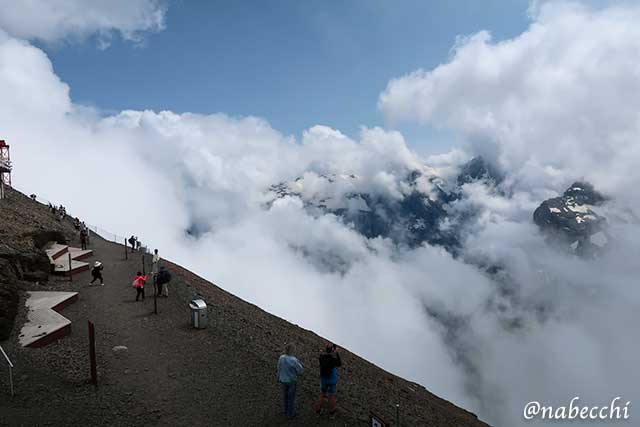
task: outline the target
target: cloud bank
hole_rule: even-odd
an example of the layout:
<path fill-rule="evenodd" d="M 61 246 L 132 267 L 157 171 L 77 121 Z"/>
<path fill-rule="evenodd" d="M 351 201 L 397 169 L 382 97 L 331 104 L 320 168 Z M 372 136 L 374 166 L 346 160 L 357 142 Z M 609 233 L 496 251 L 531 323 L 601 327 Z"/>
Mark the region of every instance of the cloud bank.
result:
<path fill-rule="evenodd" d="M 627 96 L 640 90 L 640 68 L 636 59 L 640 44 L 640 9 L 627 5 L 595 9 L 579 3 L 544 2 L 533 9 L 534 19 L 529 29 L 514 39 L 494 43 L 487 31 L 458 39 L 450 61 L 431 70 L 419 70 L 391 81 L 379 99 L 379 108 L 392 120 L 414 120 L 459 131 L 472 143 L 474 150 L 494 159 L 505 169 L 514 172 L 511 179 L 547 185 L 557 190 L 580 173 L 604 191 L 621 195 L 639 184 L 634 170 L 639 148 L 637 141 L 640 105 L 638 97 Z"/>
<path fill-rule="evenodd" d="M 136 234 L 160 248 L 161 253 L 265 309 L 334 340 L 391 371 L 414 380 L 499 426 L 523 426 L 522 407 L 532 399 L 560 406 L 576 396 L 597 405 L 617 396 L 639 402 L 637 364 L 640 347 L 633 338 L 640 299 L 637 283 L 640 234 L 636 225 L 611 218 L 610 226 L 616 240 L 610 251 L 597 260 L 580 259 L 549 247 L 532 222 L 532 213 L 542 200 L 564 190 L 574 179 L 585 178 L 626 206 L 640 210 L 634 186 L 639 176 L 632 167 L 638 160 L 638 100 L 631 95 L 640 87 L 639 67 L 634 61 L 640 48 L 637 25 L 640 9 L 626 5 L 595 9 L 575 3 L 544 3 L 535 9 L 530 28 L 517 38 L 495 43 L 486 32 L 459 39 L 447 64 L 394 79 L 380 97 L 380 108 L 392 119 L 421 121 L 462 133 L 470 147 L 423 160 L 410 150 L 399 132 L 365 127 L 356 141 L 325 125 L 306 129 L 301 140 L 279 133 L 262 118 L 147 111 L 125 111 L 109 116 L 71 102 L 68 86 L 57 77 L 46 54 L 22 38 L 40 37 L 32 33 L 0 32 L 0 129 L 12 145 L 17 188 L 65 203 L 72 213 L 122 235 Z M 456 260 L 441 248 L 425 245 L 412 249 L 398 247 L 389 239 L 365 238 L 334 214 L 311 213 L 303 206 L 306 199 L 331 197 L 334 201 L 355 190 L 394 199 L 407 197 L 407 174 L 416 170 L 452 181 L 460 164 L 479 152 L 494 160 L 506 177 L 499 190 L 478 182 L 462 186 L 463 197 L 450 205 L 451 215 L 471 209 L 475 214 L 462 231 L 464 248 Z M 269 200 L 266 194 L 270 185 L 303 177 L 300 195 Z M 433 189 L 427 181 L 420 184 L 426 194 Z M 6 15 L 0 11 L 0 27 L 5 29 Z M 325 268 L 340 261 L 346 268 Z M 499 267 L 490 275 L 487 266 Z M 332 184 L 324 176 L 338 177 Z"/>
<path fill-rule="evenodd" d="M 108 1 L 94 0 L 26 0 L 22 1 L 0 0 L 0 28 L 14 37 L 25 39 L 35 39 L 45 42 L 59 42 L 70 38 L 81 39 L 97 33 L 103 46 L 108 43 L 113 34 L 118 34 L 126 40 L 139 42 L 142 32 L 163 30 L 165 9 L 159 0 L 112 0 Z"/>

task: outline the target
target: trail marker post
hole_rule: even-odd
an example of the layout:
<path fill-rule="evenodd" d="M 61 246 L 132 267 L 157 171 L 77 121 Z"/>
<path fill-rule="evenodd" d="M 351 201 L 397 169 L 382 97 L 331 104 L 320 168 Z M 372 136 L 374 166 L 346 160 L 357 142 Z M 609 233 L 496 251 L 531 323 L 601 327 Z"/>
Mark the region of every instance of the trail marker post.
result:
<path fill-rule="evenodd" d="M 9 358 L 1 346 L 0 347 L 0 351 L 6 360 L 8 364 L 9 368 L 9 376 L 10 388 L 11 396 L 14 396 L 14 390 L 12 374 L 12 370 L 14 366 Z"/>
<path fill-rule="evenodd" d="M 127 243 L 127 239 L 125 237 L 124 242 L 125 259 L 126 260 L 128 260 Z"/>
<path fill-rule="evenodd" d="M 69 270 L 69 278 L 70 282 L 73 282 L 72 262 L 72 259 L 70 251 L 68 254 Z"/>
<path fill-rule="evenodd" d="M 95 331 L 94 324 L 90 321 L 88 321 L 89 335 L 90 364 L 91 376 L 91 383 L 97 387 L 97 366 L 96 362 L 95 339 Z"/>
<path fill-rule="evenodd" d="M 158 287 L 156 279 L 157 279 L 157 274 L 153 274 L 153 282 L 154 290 L 153 288 L 154 300 L 154 314 L 158 315 L 157 306 L 157 299 Z"/>

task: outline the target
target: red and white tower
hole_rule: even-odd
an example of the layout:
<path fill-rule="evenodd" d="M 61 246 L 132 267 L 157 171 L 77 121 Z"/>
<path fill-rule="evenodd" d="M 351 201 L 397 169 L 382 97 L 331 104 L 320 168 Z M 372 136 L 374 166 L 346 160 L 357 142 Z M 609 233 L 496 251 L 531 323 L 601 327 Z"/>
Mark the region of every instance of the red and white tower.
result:
<path fill-rule="evenodd" d="M 8 144 L 4 140 L 0 140 L 0 198 L 3 198 L 5 190 L 4 191 L 5 186 L 11 187 L 11 176 L 12 166 L 10 156 L 10 148 Z"/>

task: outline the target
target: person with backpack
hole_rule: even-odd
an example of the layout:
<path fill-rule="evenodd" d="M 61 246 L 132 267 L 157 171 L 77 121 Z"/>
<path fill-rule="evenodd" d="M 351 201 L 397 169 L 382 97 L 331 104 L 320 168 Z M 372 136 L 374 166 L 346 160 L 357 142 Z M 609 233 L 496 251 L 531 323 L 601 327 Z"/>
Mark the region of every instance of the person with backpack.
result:
<path fill-rule="evenodd" d="M 90 242 L 90 235 L 89 230 L 87 226 L 83 220 L 82 223 L 80 225 L 81 232 L 83 230 L 85 230 L 86 234 L 86 239 L 88 245 Z"/>
<path fill-rule="evenodd" d="M 168 297 L 168 284 L 172 279 L 171 275 L 168 270 L 166 270 L 164 266 L 161 266 L 155 280 L 156 282 L 156 295 L 161 296 Z"/>
<path fill-rule="evenodd" d="M 320 383 L 321 393 L 318 401 L 316 405 L 316 414 L 321 415 L 324 402 L 328 399 L 330 408 L 329 417 L 335 418 L 337 406 L 337 391 L 338 373 L 337 368 L 342 366 L 341 359 L 335 344 L 327 343 L 324 353 L 319 356 L 320 372 Z"/>
<path fill-rule="evenodd" d="M 104 283 L 102 275 L 103 266 L 101 262 L 100 261 L 96 261 L 92 270 L 91 269 L 92 280 L 89 285 L 93 285 L 94 281 L 99 279 L 100 281 L 100 285 L 104 287 Z"/>
<path fill-rule="evenodd" d="M 134 288 L 136 288 L 137 293 L 136 294 L 136 300 L 134 301 L 138 301 L 140 296 L 143 297 L 140 299 L 144 300 L 145 298 L 144 287 L 146 283 L 147 279 L 147 276 L 142 274 L 140 271 L 138 271 L 134 280 L 132 284 Z"/>
<path fill-rule="evenodd" d="M 131 254 L 134 250 L 135 252 L 135 244 L 136 240 L 134 235 L 132 235 L 128 240 L 128 241 L 131 246 Z"/>
<path fill-rule="evenodd" d="M 300 362 L 293 354 L 294 348 L 293 344 L 286 344 L 285 351 L 279 358 L 277 368 L 278 381 L 282 386 L 284 405 L 284 412 L 288 419 L 296 417 L 296 410 L 295 405 L 297 382 L 297 377 L 304 372 L 304 367 Z"/>

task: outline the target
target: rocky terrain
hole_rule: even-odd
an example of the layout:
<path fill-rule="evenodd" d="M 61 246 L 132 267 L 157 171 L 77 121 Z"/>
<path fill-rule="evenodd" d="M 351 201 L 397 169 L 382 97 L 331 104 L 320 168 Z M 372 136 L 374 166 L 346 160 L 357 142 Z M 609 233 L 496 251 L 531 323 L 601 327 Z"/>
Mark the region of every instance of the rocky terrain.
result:
<path fill-rule="evenodd" d="M 589 183 L 574 182 L 561 196 L 545 200 L 533 213 L 533 220 L 549 239 L 564 246 L 569 250 L 579 255 L 588 256 L 594 255 L 605 248 L 611 239 L 607 232 L 607 218 L 597 213 L 598 208 L 608 199 L 597 191 Z"/>
<path fill-rule="evenodd" d="M 73 279 L 50 277 L 48 281 L 28 281 L 24 276 L 41 270 L 25 269 L 19 254 L 36 254 L 40 260 L 39 244 L 51 233 L 73 239 L 72 226 L 49 219 L 46 208 L 13 191 L 11 199 L 1 201 L 3 211 L 13 216 L 3 216 L 4 228 L 16 256 L 6 259 L 6 265 L 22 275 L 5 281 L 14 287 L 21 307 L 27 290 L 79 291 L 79 301 L 65 308 L 61 313 L 72 321 L 72 334 L 41 349 L 21 348 L 16 340 L 26 316 L 25 309 L 18 309 L 15 325 L 2 345 L 13 360 L 16 396 L 7 396 L 7 377 L 0 374 L 0 425 L 101 425 L 118 426 L 141 425 L 257 425 L 304 425 L 359 426 L 367 424 L 369 412 L 374 411 L 390 422 L 395 420 L 396 404 L 400 405 L 401 426 L 485 426 L 474 415 L 434 395 L 421 386 L 393 375 L 342 348 L 343 365 L 339 387 L 339 416 L 334 420 L 317 416 L 311 407 L 318 393 L 318 354 L 326 342 L 322 337 L 276 317 L 226 292 L 212 283 L 168 261 L 162 261 L 173 273 L 169 298 L 158 298 L 158 314 L 154 314 L 153 288 L 147 285 L 147 299 L 136 303 L 131 281 L 137 270 L 149 268 L 149 258 L 137 252 L 124 258 L 123 247 L 92 235 L 90 247 L 104 266 L 105 286 L 88 286 L 89 272 L 74 275 Z M 281 412 L 281 394 L 274 375 L 277 359 L 287 342 L 294 342 L 298 356 L 306 368 L 298 387 L 299 417 L 288 422 Z M 209 328 L 202 330 L 190 328 L 188 302 L 196 295 L 203 297 L 208 303 Z M 87 321 L 95 323 L 98 367 L 98 387 L 89 384 Z"/>
<path fill-rule="evenodd" d="M 19 291 L 36 287 L 47 282 L 49 275 L 50 266 L 49 261 L 43 248 L 50 241 L 57 241 L 63 243 L 74 236 L 74 230 L 70 223 L 57 221 L 45 206 L 34 202 L 24 195 L 8 187 L 6 198 L 0 201 L 0 341 L 7 338 L 17 312 Z"/>

